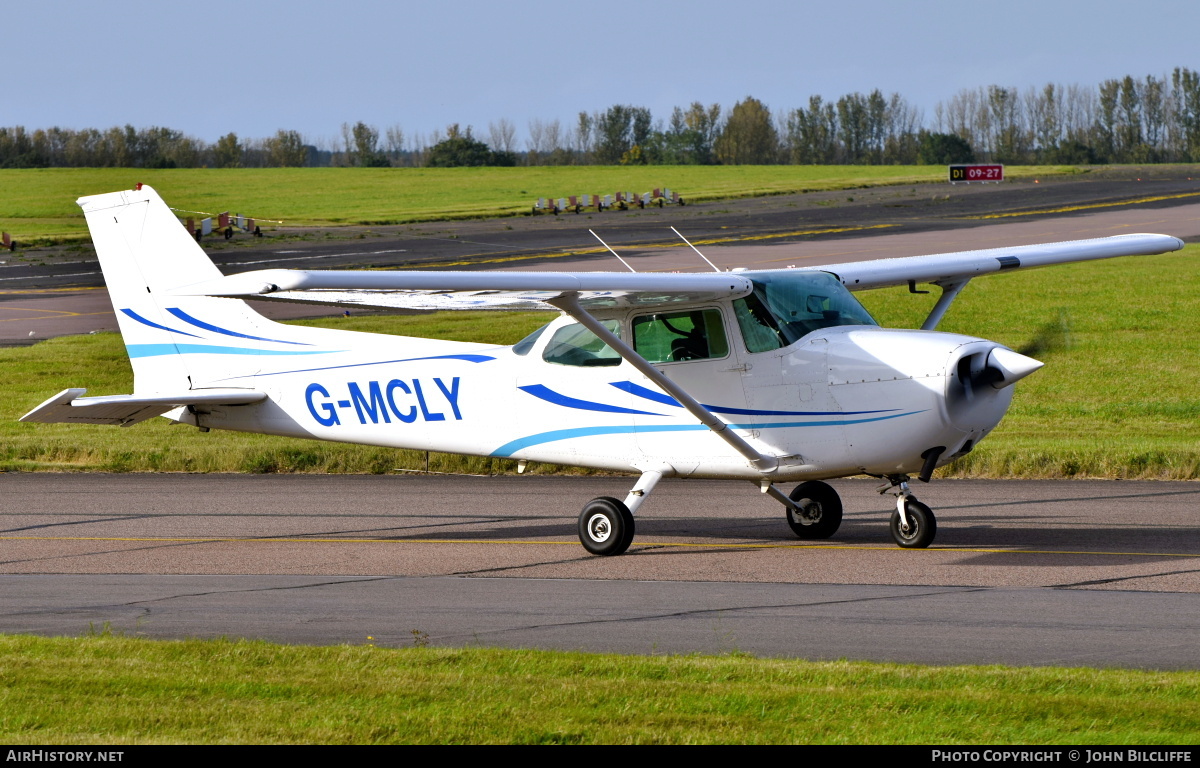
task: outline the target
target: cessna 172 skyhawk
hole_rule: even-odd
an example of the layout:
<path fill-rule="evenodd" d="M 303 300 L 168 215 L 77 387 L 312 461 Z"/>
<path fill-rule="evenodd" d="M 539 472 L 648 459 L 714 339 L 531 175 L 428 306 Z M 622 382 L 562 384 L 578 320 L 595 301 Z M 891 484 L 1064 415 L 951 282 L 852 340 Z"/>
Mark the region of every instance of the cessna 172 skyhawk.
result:
<path fill-rule="evenodd" d="M 790 528 L 802 539 L 830 538 L 842 521 L 841 499 L 823 479 L 863 474 L 879 477 L 896 497 L 890 531 L 900 547 L 927 547 L 936 535 L 935 516 L 908 488 L 911 474 L 927 482 L 936 468 L 968 452 L 998 424 L 1011 402 L 1013 384 L 1043 364 L 991 341 L 934 330 L 968 280 L 989 273 L 1092 259 L 1173 251 L 1184 245 L 1174 237 L 1150 234 L 834 265 L 817 268 L 691 274 L 266 270 L 223 276 L 151 187 L 80 198 L 134 371 L 134 394 L 83 398 L 86 389 L 67 389 L 23 416 L 23 421 L 131 425 L 159 415 L 206 430 L 213 428 L 496 457 L 564 464 L 641 473 L 626 499 L 594 498 L 579 516 L 579 537 L 588 552 L 617 555 L 631 546 L 636 511 L 662 477 L 745 479 L 782 503 Z M 267 321 L 241 299 L 277 300 L 402 309 L 554 308 L 561 315 L 512 347 L 290 326 Z M 943 291 L 920 330 L 882 330 L 850 291 L 919 282 L 936 283 Z M 776 484 L 801 481 L 788 495 Z"/>

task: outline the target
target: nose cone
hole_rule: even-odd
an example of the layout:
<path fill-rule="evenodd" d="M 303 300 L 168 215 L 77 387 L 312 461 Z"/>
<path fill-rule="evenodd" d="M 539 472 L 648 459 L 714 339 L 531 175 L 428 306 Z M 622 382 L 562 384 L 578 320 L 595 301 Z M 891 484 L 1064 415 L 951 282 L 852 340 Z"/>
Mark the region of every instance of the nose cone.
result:
<path fill-rule="evenodd" d="M 954 425 L 963 430 L 985 434 L 997 425 L 1007 410 L 1014 393 L 1013 384 L 1042 367 L 1041 362 L 991 342 L 979 340 L 959 346 L 954 352 L 947 370 L 948 374 L 946 393 L 947 414 Z"/>
<path fill-rule="evenodd" d="M 994 347 L 987 358 L 986 368 L 991 385 L 994 389 L 1002 389 L 1011 385 L 1041 368 L 1045 364 L 1037 360 L 1003 347 Z"/>

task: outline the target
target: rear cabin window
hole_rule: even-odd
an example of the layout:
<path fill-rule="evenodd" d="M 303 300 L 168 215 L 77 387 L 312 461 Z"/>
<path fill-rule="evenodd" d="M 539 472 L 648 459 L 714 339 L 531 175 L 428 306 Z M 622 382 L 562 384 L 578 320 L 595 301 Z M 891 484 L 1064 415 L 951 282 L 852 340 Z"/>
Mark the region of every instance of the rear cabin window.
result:
<path fill-rule="evenodd" d="M 636 316 L 632 325 L 634 349 L 648 361 L 654 363 L 720 358 L 728 355 L 729 349 L 721 312 L 714 308 L 671 313 Z"/>
<path fill-rule="evenodd" d="M 560 327 L 554 334 L 543 351 L 542 358 L 547 362 L 564 365 L 589 367 L 600 366 L 618 366 L 621 362 L 621 356 L 584 326 L 576 323 Z M 603 320 L 603 325 L 615 335 L 619 336 L 619 322 L 615 320 Z"/>

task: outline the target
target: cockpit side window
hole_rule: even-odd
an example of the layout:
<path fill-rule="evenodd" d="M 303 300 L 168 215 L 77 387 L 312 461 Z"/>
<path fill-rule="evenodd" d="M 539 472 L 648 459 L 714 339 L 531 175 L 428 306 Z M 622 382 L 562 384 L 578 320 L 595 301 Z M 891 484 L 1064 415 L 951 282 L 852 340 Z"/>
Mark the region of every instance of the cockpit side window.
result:
<path fill-rule="evenodd" d="M 656 363 L 727 357 L 729 349 L 721 312 L 716 307 L 689 311 L 636 316 L 632 324 L 634 349 L 649 362 Z"/>
<path fill-rule="evenodd" d="M 532 348 L 550 324 L 546 323 L 515 344 L 512 348 L 513 353 L 520 355 L 526 355 Z"/>
<path fill-rule="evenodd" d="M 768 351 L 779 348 L 788 344 L 774 318 L 756 294 L 752 294 L 734 301 L 734 310 L 747 350 L 752 353 Z"/>
<path fill-rule="evenodd" d="M 574 323 L 557 329 L 542 353 L 542 358 L 547 362 L 564 365 L 592 367 L 599 366 L 617 366 L 622 362 L 620 355 L 581 324 Z M 620 325 L 617 320 L 602 320 L 603 325 L 615 335 L 620 336 L 619 329 Z"/>

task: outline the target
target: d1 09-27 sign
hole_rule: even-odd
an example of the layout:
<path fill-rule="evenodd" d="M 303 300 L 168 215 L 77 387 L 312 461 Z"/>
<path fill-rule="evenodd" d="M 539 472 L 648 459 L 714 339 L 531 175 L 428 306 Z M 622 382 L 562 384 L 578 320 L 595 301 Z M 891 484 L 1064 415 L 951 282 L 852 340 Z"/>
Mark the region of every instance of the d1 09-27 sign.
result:
<path fill-rule="evenodd" d="M 963 164 L 963 165 L 949 165 L 949 179 L 950 183 L 967 182 L 1002 182 L 1004 177 L 1004 166 L 1000 164 Z"/>

